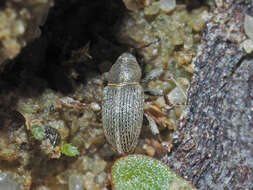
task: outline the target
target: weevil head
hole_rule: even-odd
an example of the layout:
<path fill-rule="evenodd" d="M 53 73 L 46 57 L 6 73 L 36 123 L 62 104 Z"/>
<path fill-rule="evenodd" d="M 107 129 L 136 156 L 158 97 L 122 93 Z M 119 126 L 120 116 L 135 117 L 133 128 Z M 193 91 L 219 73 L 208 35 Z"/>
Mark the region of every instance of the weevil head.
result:
<path fill-rule="evenodd" d="M 123 53 L 117 60 L 113 66 L 111 68 L 107 76 L 107 79 L 109 83 L 119 84 L 120 83 L 128 83 L 139 82 L 141 78 L 141 69 L 136 59 L 132 54 L 128 53 Z"/>

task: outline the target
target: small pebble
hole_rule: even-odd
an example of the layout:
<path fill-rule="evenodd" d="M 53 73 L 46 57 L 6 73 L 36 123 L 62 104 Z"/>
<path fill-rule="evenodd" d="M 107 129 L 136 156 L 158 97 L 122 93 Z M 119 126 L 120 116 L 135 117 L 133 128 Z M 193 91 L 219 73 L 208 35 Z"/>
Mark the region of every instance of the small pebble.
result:
<path fill-rule="evenodd" d="M 139 9 L 137 4 L 135 0 L 123 0 L 124 4 L 125 4 L 126 8 L 132 11 L 137 11 Z"/>
<path fill-rule="evenodd" d="M 166 12 L 169 12 L 175 9 L 176 5 L 176 0 L 160 0 L 160 9 Z"/>
<path fill-rule="evenodd" d="M 84 183 L 85 189 L 90 190 L 99 190 L 100 188 L 94 181 L 94 179 L 95 175 L 93 173 L 89 172 L 88 171 L 84 177 Z"/>
<path fill-rule="evenodd" d="M 164 97 L 162 96 L 161 96 L 157 98 L 156 101 L 160 106 L 166 107 L 167 105 Z"/>
<path fill-rule="evenodd" d="M 185 86 L 189 86 L 190 84 L 189 80 L 186 78 L 185 78 L 181 77 L 183 78 L 178 78 L 179 82 L 180 85 Z"/>
<path fill-rule="evenodd" d="M 93 102 L 90 104 L 90 108 L 94 111 L 96 112 L 101 110 L 101 108 L 99 104 L 95 102 Z"/>
<path fill-rule="evenodd" d="M 155 2 L 153 3 L 152 4 L 152 5 L 144 9 L 144 14 L 147 15 L 155 15 L 159 13 L 160 7 L 160 3 L 159 2 Z"/>
<path fill-rule="evenodd" d="M 185 101 L 185 97 L 181 90 L 177 87 L 173 89 L 167 96 L 168 99 L 171 104 L 175 105 L 179 104 L 183 104 Z"/>
<path fill-rule="evenodd" d="M 51 190 L 49 188 L 43 185 L 43 186 L 38 187 L 37 190 Z"/>
<path fill-rule="evenodd" d="M 94 165 L 92 171 L 94 174 L 97 174 L 101 172 L 105 169 L 106 165 L 106 162 L 104 160 L 100 159 L 99 160 L 95 160 L 93 163 Z"/>
<path fill-rule="evenodd" d="M 83 190 L 84 188 L 82 176 L 77 174 L 73 174 L 69 176 L 69 189 L 72 190 Z"/>
<path fill-rule="evenodd" d="M 12 33 L 13 31 L 13 35 L 23 35 L 23 34 L 25 31 L 25 26 L 23 22 L 21 20 L 17 20 L 14 24 L 13 22 L 12 28 L 13 26 Z"/>
<path fill-rule="evenodd" d="M 245 15 L 244 24 L 244 29 L 247 36 L 252 40 L 253 40 L 253 17 L 247 14 Z"/>
<path fill-rule="evenodd" d="M 154 157 L 155 153 L 156 153 L 155 149 L 151 146 L 145 144 L 143 147 L 143 148 L 149 156 Z"/>
<path fill-rule="evenodd" d="M 81 159 L 81 162 L 80 167 L 82 167 L 83 171 L 87 171 L 93 168 L 91 167 L 93 166 L 92 163 L 93 163 L 92 159 L 87 156 L 83 156 Z"/>
<path fill-rule="evenodd" d="M 102 171 L 99 175 L 95 176 L 94 181 L 94 182 L 100 186 L 101 187 L 107 186 L 106 185 L 108 182 L 108 177 L 107 173 L 103 172 Z"/>
<path fill-rule="evenodd" d="M 249 39 L 248 39 L 244 41 L 243 44 L 244 49 L 248 54 L 252 52 L 253 50 L 253 40 Z"/>
<path fill-rule="evenodd" d="M 15 180 L 12 179 L 8 174 L 4 173 L 3 174 L 0 170 L 0 190 L 20 190 L 20 189 L 15 181 Z"/>

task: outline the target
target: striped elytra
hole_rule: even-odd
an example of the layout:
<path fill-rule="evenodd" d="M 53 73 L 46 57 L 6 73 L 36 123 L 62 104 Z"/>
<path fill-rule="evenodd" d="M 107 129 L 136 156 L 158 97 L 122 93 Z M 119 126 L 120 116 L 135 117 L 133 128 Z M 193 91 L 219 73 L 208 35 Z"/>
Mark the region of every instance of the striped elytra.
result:
<path fill-rule="evenodd" d="M 142 126 L 143 117 L 144 93 L 142 87 L 139 83 L 141 76 L 141 70 L 134 56 L 128 53 L 125 53 L 120 56 L 107 74 L 106 77 L 108 84 L 104 89 L 103 101 L 102 110 L 102 119 L 104 130 L 105 136 L 110 145 L 120 154 L 130 153 L 133 152 L 138 142 L 138 140 Z"/>

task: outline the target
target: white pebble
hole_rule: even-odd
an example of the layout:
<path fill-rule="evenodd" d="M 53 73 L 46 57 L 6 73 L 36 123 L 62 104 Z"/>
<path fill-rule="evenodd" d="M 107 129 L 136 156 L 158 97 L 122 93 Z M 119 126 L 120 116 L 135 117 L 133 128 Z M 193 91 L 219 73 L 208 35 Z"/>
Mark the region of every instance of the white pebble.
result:
<path fill-rule="evenodd" d="M 175 10 L 176 4 L 176 0 L 160 0 L 160 9 L 166 12 L 169 12 L 173 10 L 174 8 Z"/>
<path fill-rule="evenodd" d="M 100 111 L 101 109 L 100 105 L 98 103 L 94 102 L 93 101 L 90 105 L 91 109 L 94 111 Z"/>
<path fill-rule="evenodd" d="M 246 14 L 245 16 L 244 23 L 244 29 L 246 34 L 249 38 L 253 40 L 253 17 L 249 15 Z"/>
<path fill-rule="evenodd" d="M 181 89 L 178 88 L 180 87 L 177 87 L 173 89 L 167 96 L 168 99 L 170 103 L 174 104 L 172 105 L 183 104 L 185 102 L 185 98 L 184 94 L 183 94 Z"/>
<path fill-rule="evenodd" d="M 25 30 L 25 28 L 24 24 L 21 20 L 17 20 L 14 24 L 13 22 L 13 30 L 12 31 L 14 35 L 20 35 L 24 34 Z"/>
<path fill-rule="evenodd" d="M 243 42 L 243 46 L 245 50 L 248 54 L 252 52 L 253 50 L 253 40 L 249 39 L 248 39 Z"/>

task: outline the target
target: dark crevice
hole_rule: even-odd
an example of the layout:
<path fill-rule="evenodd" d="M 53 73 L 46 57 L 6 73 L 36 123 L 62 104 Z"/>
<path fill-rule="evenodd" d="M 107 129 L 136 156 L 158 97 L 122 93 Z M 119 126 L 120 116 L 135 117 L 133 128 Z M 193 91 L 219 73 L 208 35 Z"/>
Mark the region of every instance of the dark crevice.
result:
<path fill-rule="evenodd" d="M 101 74 L 100 64 L 105 60 L 113 60 L 122 52 L 119 52 L 121 45 L 117 42 L 115 30 L 115 25 L 117 25 L 123 17 L 125 8 L 121 0 L 116 0 L 102 1 L 98 0 L 78 1 L 70 1 L 56 0 L 54 5 L 50 10 L 45 25 L 41 27 L 41 36 L 30 43 L 24 48 L 18 57 L 7 64 L 4 70 L 0 75 L 0 82 L 1 88 L 12 91 L 19 88 L 24 92 L 30 92 L 34 95 L 39 94 L 46 88 L 51 88 L 64 94 L 68 94 L 72 92 L 74 87 L 73 82 L 78 84 L 85 83 L 87 73 L 93 72 Z M 80 64 L 73 62 L 70 65 L 65 63 L 72 59 L 72 52 L 84 47 L 89 41 L 90 44 L 89 53 L 93 58 L 85 61 Z M 75 67 L 79 75 L 75 82 L 69 78 L 70 69 Z"/>

